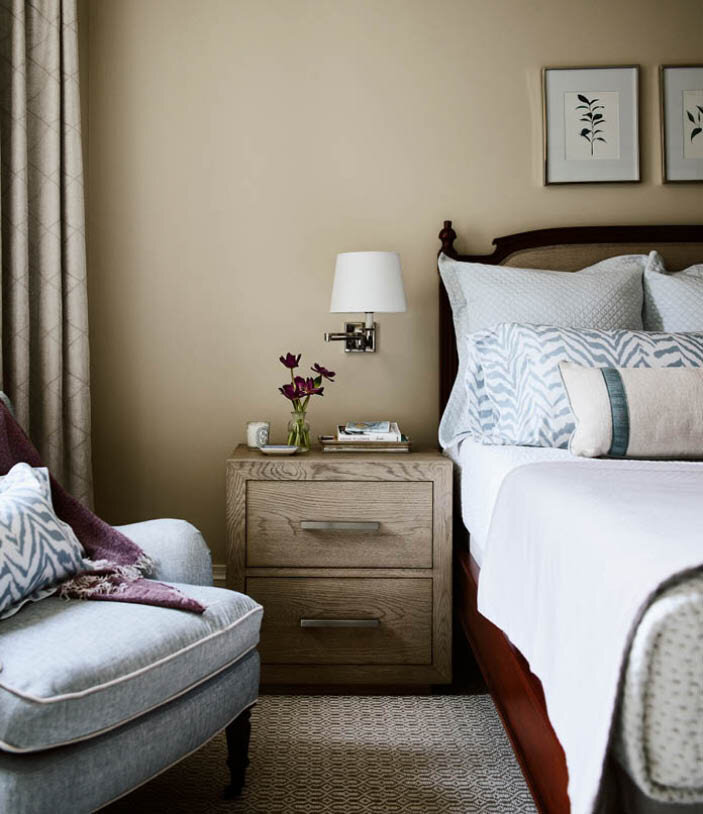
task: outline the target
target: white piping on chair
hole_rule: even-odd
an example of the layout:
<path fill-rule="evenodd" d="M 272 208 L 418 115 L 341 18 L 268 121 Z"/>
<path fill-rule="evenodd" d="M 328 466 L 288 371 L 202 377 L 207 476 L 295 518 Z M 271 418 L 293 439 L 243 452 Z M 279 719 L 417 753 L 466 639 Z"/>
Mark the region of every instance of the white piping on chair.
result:
<path fill-rule="evenodd" d="M 165 699 L 161 700 L 155 704 L 107 727 L 64 741 L 39 747 L 17 747 L 0 740 L 0 749 L 14 754 L 36 754 L 47 750 L 70 745 L 98 737 L 118 728 L 166 704 L 183 696 L 203 683 L 216 676 L 242 659 L 257 647 L 258 642 L 229 662 L 213 672 Z"/>
<path fill-rule="evenodd" d="M 0 681 L 0 688 L 23 699 L 40 704 L 47 704 L 84 697 L 131 679 L 143 673 L 147 672 L 208 641 L 230 631 L 253 614 L 263 611 L 262 605 L 258 605 L 226 627 L 216 631 L 150 664 L 119 677 L 83 690 L 49 697 L 40 697 L 29 694 L 8 686 Z"/>

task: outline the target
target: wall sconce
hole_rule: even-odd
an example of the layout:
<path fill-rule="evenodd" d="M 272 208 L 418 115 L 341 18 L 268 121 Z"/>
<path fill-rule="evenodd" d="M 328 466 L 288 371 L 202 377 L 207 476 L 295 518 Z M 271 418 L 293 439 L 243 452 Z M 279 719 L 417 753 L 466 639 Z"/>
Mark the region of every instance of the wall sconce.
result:
<path fill-rule="evenodd" d="M 374 321 L 374 312 L 406 312 L 407 306 L 399 255 L 394 252 L 371 251 L 341 253 L 337 255 L 330 309 L 330 313 L 365 313 L 365 322 L 345 322 L 344 333 L 324 333 L 324 341 L 345 341 L 345 352 L 375 352 L 377 347 L 377 327 Z"/>

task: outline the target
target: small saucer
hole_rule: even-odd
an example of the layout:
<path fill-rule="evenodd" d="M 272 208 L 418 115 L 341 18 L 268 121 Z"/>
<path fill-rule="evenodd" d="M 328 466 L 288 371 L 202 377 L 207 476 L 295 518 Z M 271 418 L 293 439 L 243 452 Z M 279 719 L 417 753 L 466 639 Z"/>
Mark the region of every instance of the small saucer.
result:
<path fill-rule="evenodd" d="M 289 445 L 264 445 L 259 448 L 262 454 L 269 455 L 293 455 L 298 451 L 298 447 Z"/>

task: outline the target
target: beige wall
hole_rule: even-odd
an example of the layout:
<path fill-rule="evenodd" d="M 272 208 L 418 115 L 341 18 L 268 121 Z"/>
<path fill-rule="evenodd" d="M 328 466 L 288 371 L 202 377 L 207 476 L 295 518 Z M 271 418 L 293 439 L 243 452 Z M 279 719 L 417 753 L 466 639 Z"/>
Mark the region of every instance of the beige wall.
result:
<path fill-rule="evenodd" d="M 703 61 L 703 16 L 700 0 L 434 0 L 92 0 L 84 11 L 87 56 L 88 224 L 93 383 L 94 460 L 98 510 L 111 522 L 124 522 L 162 515 L 186 517 L 203 529 L 218 561 L 224 561 L 223 462 L 250 419 L 271 419 L 276 440 L 282 439 L 288 408 L 275 388 L 286 379 L 277 359 L 281 351 L 303 352 L 305 364 L 320 361 L 338 372 L 338 382 L 309 410 L 314 432 L 330 431 L 337 419 L 395 417 L 416 440 L 432 442 L 437 423 L 436 235 L 444 218 L 453 217 L 465 250 L 488 251 L 491 237 L 525 229 L 570 224 L 700 221 L 703 187 L 660 185 L 656 67 L 661 61 Z M 541 65 L 641 63 L 642 185 L 543 187 L 541 183 Z M 341 316 L 327 314 L 335 253 L 360 249 L 394 249 L 402 254 L 409 305 L 407 315 L 381 315 L 380 353 L 370 357 L 344 355 L 340 345 L 324 345 L 322 331 L 341 328 Z"/>

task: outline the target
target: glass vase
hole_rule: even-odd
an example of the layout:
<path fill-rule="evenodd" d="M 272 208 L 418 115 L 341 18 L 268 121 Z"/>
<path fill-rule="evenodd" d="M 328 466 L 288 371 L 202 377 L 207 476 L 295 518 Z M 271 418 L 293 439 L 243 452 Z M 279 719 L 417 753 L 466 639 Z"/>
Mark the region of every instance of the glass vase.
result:
<path fill-rule="evenodd" d="M 298 447 L 300 452 L 307 452 L 311 449 L 310 432 L 310 426 L 306 419 L 306 413 L 303 411 L 292 411 L 291 418 L 288 424 L 288 445 L 293 445 Z"/>

